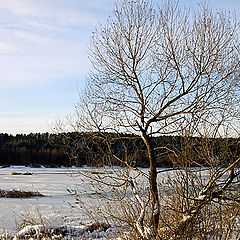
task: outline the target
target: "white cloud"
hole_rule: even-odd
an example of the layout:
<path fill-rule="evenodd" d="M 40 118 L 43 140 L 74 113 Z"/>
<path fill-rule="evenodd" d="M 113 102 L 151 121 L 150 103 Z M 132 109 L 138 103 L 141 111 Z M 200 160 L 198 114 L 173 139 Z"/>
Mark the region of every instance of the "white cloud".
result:
<path fill-rule="evenodd" d="M 18 50 L 18 47 L 16 45 L 6 42 L 1 42 L 0 40 L 0 53 L 4 53 L 8 52 L 9 53 L 14 52 Z"/>
<path fill-rule="evenodd" d="M 91 26 L 93 27 L 97 22 L 96 16 L 89 13 L 81 9 L 77 10 L 66 9 L 58 8 L 60 9 L 55 9 L 55 11 L 52 15 L 51 12 L 52 13 L 51 9 L 46 10 L 45 13 L 45 15 L 47 11 L 50 15 L 51 13 L 50 17 L 49 15 L 45 16 L 48 17 L 50 21 L 51 21 L 59 25 L 68 26 L 86 26 L 86 24 L 89 28 Z"/>
<path fill-rule="evenodd" d="M 68 25 L 77 26 L 83 26 L 87 24 L 89 26 L 94 26 L 97 22 L 97 17 L 98 13 L 92 14 L 90 13 L 88 8 L 84 8 L 85 4 L 79 1 L 68 0 L 66 5 L 66 1 L 56 0 L 50 0 L 52 1 L 44 0 L 0 0 L 0 9 L 7 11 L 11 14 L 16 17 L 20 17 L 19 20 L 25 22 L 25 24 L 28 24 L 28 21 L 32 22 L 33 21 L 39 22 L 42 24 L 50 25 L 53 24 L 63 26 L 70 26 Z"/>
<path fill-rule="evenodd" d="M 89 68 L 89 64 L 86 56 L 73 56 L 59 55 L 46 58 L 46 56 L 36 55 L 37 56 L 21 57 L 12 59 L 12 57 L 0 56 L 1 67 L 0 76 L 0 88 L 11 87 L 24 87 L 35 86 L 39 84 L 44 84 L 44 82 L 50 81 L 58 79 L 66 79 L 66 81 L 72 77 L 79 78 L 86 73 Z"/>
<path fill-rule="evenodd" d="M 1 0 L 0 3 L 0 8 L 6 9 L 7 10 L 14 14 L 19 15 L 38 15 L 38 10 L 36 6 L 33 1 L 29 0 Z"/>
<path fill-rule="evenodd" d="M 18 30 L 13 32 L 18 39 L 23 40 L 29 42 L 35 43 L 46 44 L 50 42 L 50 39 L 45 37 L 43 37 L 40 35 L 29 32 L 23 31 L 21 31 Z"/>
<path fill-rule="evenodd" d="M 84 76 L 88 73 L 90 66 L 87 55 L 87 49 L 86 45 L 95 26 L 102 18 L 106 18 L 105 12 L 113 5 L 106 4 L 115 0 L 105 0 L 101 1 L 95 0 L 86 1 L 80 0 L 0 0 L 0 13 L 1 17 L 0 30 L 0 65 L 1 69 L 0 73 L 1 109 L 6 112 L 0 112 L 0 132 L 6 132 L 14 134 L 18 133 L 43 132 L 50 131 L 49 123 L 51 125 L 55 118 L 54 112 L 60 113 L 62 116 L 69 112 L 68 107 L 72 109 L 74 104 L 76 92 L 77 82 L 80 89 L 84 84 Z"/>
<path fill-rule="evenodd" d="M 5 22 L 0 28 L 0 64 L 1 68 L 0 75 L 0 88 L 11 87 L 29 86 L 38 84 L 52 79 L 63 78 L 67 79 L 72 77 L 87 74 L 89 66 L 86 43 L 90 39 L 90 34 L 97 20 L 96 16 L 81 8 L 83 4 L 79 1 L 69 0 L 70 1 L 54 0 L 0 0 L 0 12 L 6 14 Z M 78 5 L 78 9 L 73 7 Z"/>

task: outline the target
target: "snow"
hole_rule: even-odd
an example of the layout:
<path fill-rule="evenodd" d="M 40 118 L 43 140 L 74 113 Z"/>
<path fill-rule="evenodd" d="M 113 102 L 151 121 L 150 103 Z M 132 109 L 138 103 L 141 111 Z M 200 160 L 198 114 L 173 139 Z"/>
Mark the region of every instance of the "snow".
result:
<path fill-rule="evenodd" d="M 184 222 L 188 221 L 189 218 L 190 220 L 191 216 L 189 215 L 183 215 L 183 217 L 182 221 Z"/>
<path fill-rule="evenodd" d="M 198 201 L 203 201 L 206 197 L 206 195 L 200 195 L 196 198 L 194 199 Z"/>
<path fill-rule="evenodd" d="M 7 190 L 15 189 L 27 191 L 38 191 L 47 197 L 22 199 L 1 198 L 0 205 L 0 229 L 3 229 L 5 233 L 8 232 L 16 231 L 16 224 L 15 219 L 18 223 L 29 217 L 38 220 L 37 224 L 42 224 L 39 221 L 38 211 L 40 213 L 42 218 L 47 222 L 52 224 L 64 226 L 76 226 L 80 223 L 90 223 L 90 218 L 83 214 L 80 204 L 77 208 L 72 208 L 72 205 L 75 205 L 75 198 L 66 190 L 69 189 L 77 190 L 79 192 L 83 192 L 87 189 L 89 189 L 90 183 L 90 179 L 83 178 L 79 171 L 85 172 L 86 171 L 95 171 L 90 167 L 86 166 L 80 169 L 76 168 L 31 168 L 20 166 L 12 166 L 8 168 L 0 168 L 0 189 Z M 89 205 L 99 203 L 99 199 L 94 196 L 86 194 L 81 194 L 81 200 Z M 10 175 L 12 171 L 22 173 L 27 171 L 35 174 L 33 175 Z M 106 232 L 99 234 L 101 233 L 93 233 L 97 236 L 102 234 L 106 234 Z M 107 230 L 109 236 L 111 234 L 112 230 Z"/>
<path fill-rule="evenodd" d="M 38 211 L 43 215 L 43 217 L 50 221 L 56 221 L 60 223 L 74 223 L 77 221 L 90 221 L 85 215 L 81 214 L 81 209 L 75 209 L 70 206 L 75 204 L 75 198 L 66 190 L 69 189 L 77 190 L 79 192 L 84 192 L 86 189 L 90 191 L 90 179 L 86 180 L 78 171 L 86 172 L 95 171 L 117 171 L 122 169 L 119 167 L 100 169 L 84 166 L 79 169 L 75 167 L 71 168 L 33 168 L 22 166 L 11 166 L 8 168 L 0 168 L 0 189 L 7 190 L 12 190 L 12 189 L 28 191 L 38 191 L 47 197 L 26 199 L 7 199 L 1 198 L 0 205 L 0 229 L 16 230 L 15 221 L 16 218 L 18 222 L 26 213 L 32 213 Z M 81 194 L 81 201 L 87 203 L 91 202 L 92 203 L 99 201 L 95 197 L 85 194 Z M 28 172 L 34 173 L 34 175 L 10 175 L 12 171 L 21 173 Z M 169 171 L 167 174 L 161 173 L 161 179 L 166 178 L 170 175 Z M 148 169 L 141 168 L 140 170 L 144 172 L 148 172 Z M 110 190 L 106 190 L 107 195 Z"/>
<path fill-rule="evenodd" d="M 42 198 L 20 199 L 9 199 L 1 198 L 0 205 L 0 228 L 11 230 L 15 230 L 15 218 L 19 219 L 25 212 L 35 212 L 38 210 L 48 219 L 56 218 L 70 221 L 78 217 L 79 219 L 79 211 L 74 211 L 68 204 L 74 204 L 75 200 L 73 196 L 72 197 L 66 189 L 82 189 L 83 186 L 79 185 L 79 178 L 78 169 L 40 168 L 28 168 L 20 166 L 21 167 L 13 166 L 15 167 L 4 168 L 0 169 L 0 189 L 6 190 L 10 190 L 14 189 L 28 191 L 38 191 L 47 196 Z M 14 168 L 14 172 L 26 172 L 27 169 L 35 174 L 33 175 L 10 175 Z M 68 214 L 69 212 L 72 218 L 71 220 Z"/>
<path fill-rule="evenodd" d="M 71 189 L 76 190 L 83 193 L 86 189 L 90 190 L 90 179 L 83 178 L 79 171 L 84 173 L 94 171 L 100 171 L 104 172 L 104 169 L 96 169 L 86 166 L 80 169 L 75 167 L 71 168 L 32 168 L 21 166 L 12 166 L 8 168 L 0 168 L 0 189 L 6 190 L 15 189 L 27 191 L 38 191 L 47 196 L 42 198 L 20 199 L 7 199 L 1 198 L 0 205 L 0 229 L 3 229 L 5 235 L 12 235 L 15 229 L 16 231 L 15 219 L 18 221 L 24 218 L 26 213 L 39 211 L 46 222 L 51 223 L 49 226 L 41 225 L 39 222 L 32 226 L 27 226 L 17 233 L 20 236 L 32 231 L 40 233 L 47 228 L 47 231 L 53 231 L 58 228 L 65 229 L 68 233 L 69 237 L 72 233 L 76 236 L 81 235 L 80 239 L 84 237 L 87 239 L 108 239 L 110 238 L 117 239 L 118 237 L 116 233 L 120 231 L 119 226 L 115 226 L 113 225 L 105 231 L 98 230 L 88 231 L 89 224 L 82 225 L 78 225 L 83 222 L 85 223 L 91 220 L 84 215 L 83 215 L 80 208 L 72 208 L 71 205 L 75 205 L 75 199 L 66 189 Z M 90 205 L 95 202 L 99 203 L 99 199 L 87 194 L 81 194 L 81 201 L 88 203 L 91 201 Z M 163 172 L 158 175 L 161 182 L 167 181 L 169 177 L 174 179 L 176 172 Z M 12 171 L 21 173 L 26 172 L 34 173 L 34 175 L 10 175 Z M 200 192 L 195 200 L 203 201 L 205 197 L 204 192 Z M 183 221 L 187 221 L 193 212 L 189 215 L 183 216 Z M 140 170 L 146 173 L 149 169 L 142 169 Z M 104 168 L 108 171 L 112 171 L 112 168 Z M 119 167 L 113 168 L 116 172 L 119 168 Z M 207 172 L 200 172 L 203 174 L 207 176 Z M 240 226 L 240 219 L 237 219 L 239 224 Z M 107 189 L 106 193 L 111 190 Z"/>
<path fill-rule="evenodd" d="M 12 166 L 11 164 L 10 168 L 15 169 L 31 169 L 28 167 L 19 165 L 18 167 L 18 165 L 14 165 Z"/>
<path fill-rule="evenodd" d="M 1 235 L 0 234 L 0 238 L 12 238 L 13 240 L 22 239 L 49 239 L 50 236 L 52 240 L 53 239 L 103 239 L 117 239 L 119 236 L 119 234 L 123 229 L 115 225 L 109 225 L 102 223 L 89 224 L 76 226 L 58 225 L 30 225 L 26 226 L 17 233 L 12 233 L 6 232 Z"/>

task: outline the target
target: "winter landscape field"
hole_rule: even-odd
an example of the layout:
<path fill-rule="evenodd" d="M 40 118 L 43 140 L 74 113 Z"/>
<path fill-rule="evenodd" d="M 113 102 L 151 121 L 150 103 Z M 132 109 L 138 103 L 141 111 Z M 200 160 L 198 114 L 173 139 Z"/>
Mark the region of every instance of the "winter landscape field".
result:
<path fill-rule="evenodd" d="M 28 191 L 42 193 L 42 197 L 19 198 L 5 197 L 1 197 L 0 206 L 0 239 L 33 239 L 41 239 L 41 231 L 47 232 L 46 228 L 52 229 L 56 229 L 64 232 L 63 236 L 59 231 L 56 235 L 51 233 L 52 239 L 81 239 L 84 237 L 88 239 L 96 238 L 101 239 L 115 239 L 115 235 L 122 230 L 115 224 L 110 224 L 102 222 L 98 222 L 99 219 L 94 219 L 85 213 L 93 211 L 93 207 L 103 203 L 101 199 L 97 197 L 96 193 L 92 192 L 91 177 L 85 176 L 98 174 L 100 171 L 93 168 L 87 167 L 78 168 L 74 167 L 70 168 L 47 168 L 43 167 L 39 168 L 33 168 L 22 166 L 11 166 L 9 167 L 0 169 L 0 189 L 12 192 L 17 191 Z M 81 203 L 76 204 L 76 199 L 74 195 L 75 190 L 81 198 Z M 110 168 L 109 170 L 104 169 L 104 173 L 111 172 Z M 104 193 L 108 194 L 107 189 Z M 89 206 L 89 209 L 83 208 Z"/>
<path fill-rule="evenodd" d="M 87 186 L 81 186 L 80 182 L 79 170 L 72 168 L 30 168 L 19 166 L 4 168 L 0 169 L 0 189 L 7 190 L 35 191 L 39 191 L 45 197 L 23 198 L 1 198 L 0 205 L 0 229 L 16 230 L 16 222 L 20 222 L 25 217 L 30 214 L 35 215 L 37 211 L 40 212 L 42 216 L 50 222 L 58 224 L 69 223 L 73 221 L 80 221 L 88 220 L 81 217 L 80 210 L 74 210 L 71 206 L 74 202 L 74 197 L 69 193 L 67 189 L 76 189 L 80 190 Z M 31 175 L 10 175 L 14 173 L 24 173 L 28 172 L 33 174 Z M 89 201 L 87 195 L 84 200 Z M 86 169 L 82 169 L 82 171 L 86 171 Z"/>
<path fill-rule="evenodd" d="M 92 225 L 102 218 L 96 219 L 91 218 L 85 213 L 93 211 L 99 205 L 107 207 L 107 202 L 97 196 L 97 191 L 100 190 L 105 194 L 111 196 L 110 188 L 106 188 L 98 189 L 98 187 L 92 185 L 91 179 L 101 177 L 109 183 L 114 183 L 114 179 L 117 179 L 119 172 L 122 176 L 125 170 L 117 167 L 111 168 L 102 168 L 98 169 L 88 167 L 74 168 L 32 168 L 21 166 L 13 166 L 0 169 L 0 190 L 27 191 L 38 192 L 44 195 L 43 197 L 21 198 L 1 198 L 0 205 L 0 239 L 31 239 L 26 237 L 34 233 L 35 239 L 40 236 L 41 240 L 41 231 L 47 232 L 46 228 L 49 227 L 50 231 L 55 228 L 61 229 L 66 227 L 65 231 L 70 232 L 63 238 L 56 238 L 60 235 L 52 239 L 82 239 L 82 237 L 89 239 L 116 239 L 123 226 L 116 224 L 109 219 L 102 222 L 100 226 Z M 158 168 L 159 175 L 158 184 L 166 189 L 166 193 L 170 193 L 170 200 L 172 188 L 168 186 L 169 180 L 173 181 L 181 176 L 182 170 L 168 171 L 171 169 Z M 140 177 L 134 170 L 129 176 L 132 180 L 138 175 L 137 187 L 133 192 L 128 190 L 126 194 L 133 203 L 133 195 L 137 198 L 136 190 L 144 191 L 144 178 Z M 209 175 L 208 170 L 192 169 L 204 181 L 208 181 Z M 71 193 L 75 191 L 80 194 L 81 202 L 76 205 L 76 199 Z M 161 201 L 164 207 L 168 201 L 163 197 Z M 148 169 L 141 168 L 139 169 L 143 174 L 148 172 Z M 92 226 L 96 227 L 96 231 L 92 231 Z M 239 219 L 236 217 L 237 224 L 239 227 Z M 121 206 L 121 200 L 116 204 Z M 238 236 L 236 232 L 232 236 Z M 4 238 L 5 234 L 10 237 Z M 203 197 L 199 195 L 196 199 Z M 88 209 L 83 207 L 89 206 Z M 137 214 L 133 212 L 129 214 Z M 17 236 L 20 238 L 13 238 Z"/>
<path fill-rule="evenodd" d="M 0 60 L 0 240 L 35 239 L 71 239 L 166 240 L 240 240 L 240 43 L 240 1 L 159 0 L 94 0 L 90 1 L 68 0 L 35 1 L 29 0 L 0 0 Z"/>

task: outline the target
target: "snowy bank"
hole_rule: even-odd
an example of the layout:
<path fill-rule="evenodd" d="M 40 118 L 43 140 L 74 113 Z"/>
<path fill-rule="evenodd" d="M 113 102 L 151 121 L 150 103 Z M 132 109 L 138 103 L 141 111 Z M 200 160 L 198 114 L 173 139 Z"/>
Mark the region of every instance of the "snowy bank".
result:
<path fill-rule="evenodd" d="M 109 224 L 96 222 L 89 224 L 76 226 L 56 225 L 32 225 L 26 226 L 18 232 L 14 234 L 6 231 L 0 235 L 0 239 L 9 239 L 13 240 L 24 239 L 77 239 L 75 240 L 82 239 L 122 239 L 118 236 L 122 233 L 122 228 L 113 224 Z"/>

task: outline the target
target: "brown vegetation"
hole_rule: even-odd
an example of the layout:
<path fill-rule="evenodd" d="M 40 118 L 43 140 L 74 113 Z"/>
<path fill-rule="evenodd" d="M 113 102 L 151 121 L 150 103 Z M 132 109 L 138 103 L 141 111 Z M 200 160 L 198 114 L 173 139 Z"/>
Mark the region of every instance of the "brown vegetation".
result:
<path fill-rule="evenodd" d="M 37 191 L 28 191 L 12 190 L 1 190 L 0 188 L 0 197 L 9 198 L 25 198 L 38 197 L 42 197 L 45 196 Z"/>
<path fill-rule="evenodd" d="M 24 173 L 20 172 L 11 172 L 10 176 L 11 175 L 32 175 L 35 173 L 27 172 L 22 172 Z"/>

